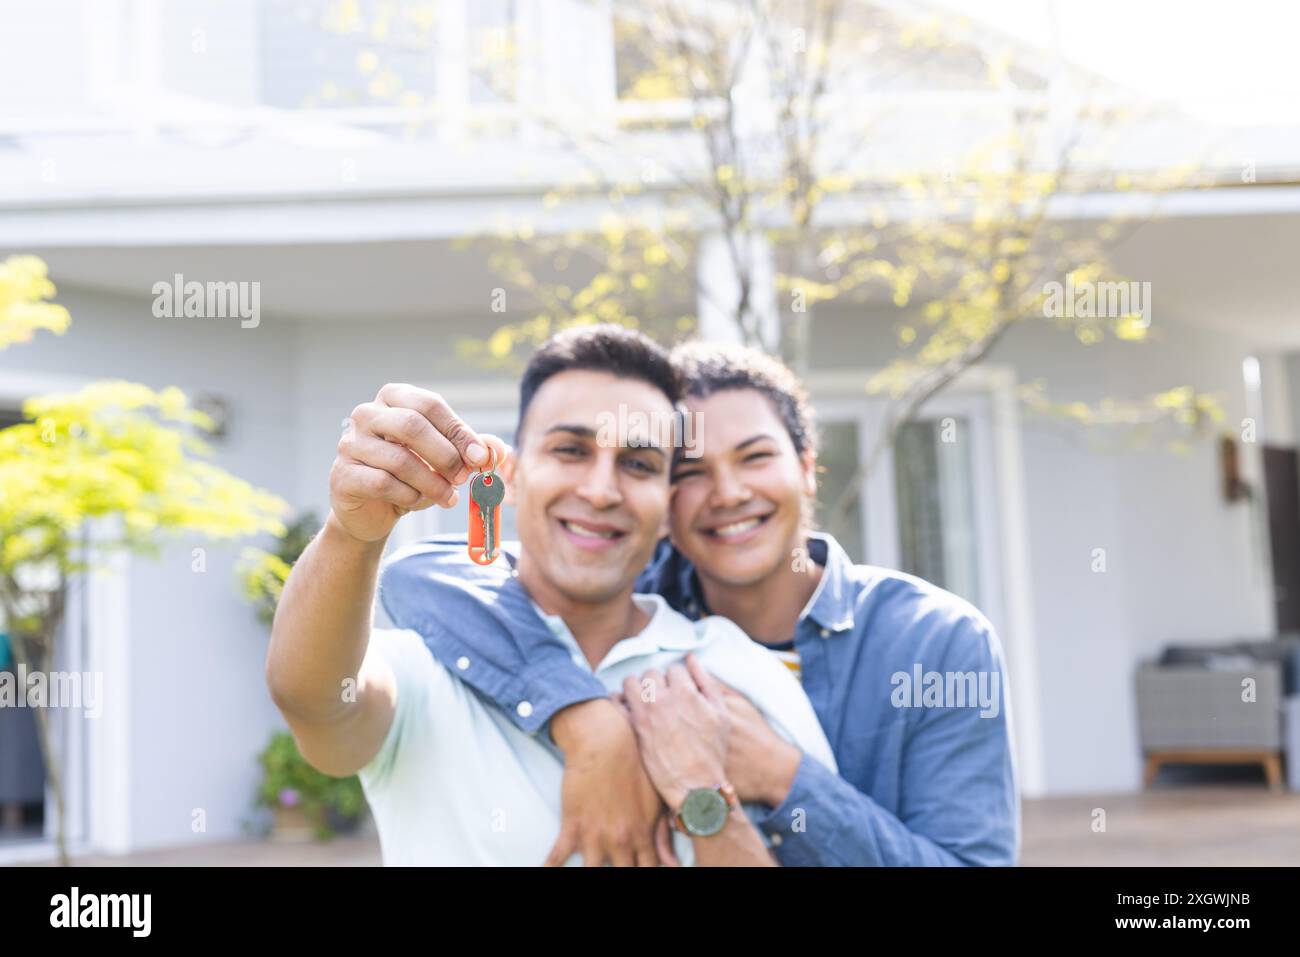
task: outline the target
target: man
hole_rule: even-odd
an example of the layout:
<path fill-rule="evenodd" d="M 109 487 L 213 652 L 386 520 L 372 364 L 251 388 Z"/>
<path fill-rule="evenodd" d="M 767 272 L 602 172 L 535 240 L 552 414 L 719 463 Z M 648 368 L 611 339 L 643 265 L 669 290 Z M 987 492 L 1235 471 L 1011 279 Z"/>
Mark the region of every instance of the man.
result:
<path fill-rule="evenodd" d="M 659 593 L 690 617 L 725 614 L 753 638 L 798 666 L 804 687 L 835 751 L 838 774 L 769 734 L 742 700 L 728 696 L 733 721 L 727 772 L 742 798 L 768 809 L 756 820 L 783 864 L 870 865 L 1013 864 L 1017 855 L 1019 811 L 1001 647 L 992 628 L 979 612 L 956 597 L 912 576 L 852 563 L 833 537 L 809 531 L 817 465 L 815 429 L 805 394 L 793 375 L 776 361 L 752 351 L 692 346 L 675 356 L 686 378 L 688 411 L 696 417 L 703 455 L 676 463 L 670 547 L 663 547 L 638 587 Z M 643 832 L 650 824 L 631 807 L 620 819 L 600 818 L 599 800 L 626 771 L 598 686 L 569 666 L 542 627 L 484 631 L 471 642 L 439 626 L 435 610 L 445 582 L 472 580 L 483 596 L 500 587 L 501 571 L 471 567 L 455 555 L 456 546 L 436 541 L 414 547 L 387 567 L 381 590 L 391 620 L 423 634 L 435 656 L 472 655 L 477 663 L 470 683 L 499 703 L 530 701 L 523 727 L 563 727 L 576 780 L 566 787 L 566 820 L 584 813 L 613 837 L 591 836 L 588 840 L 614 847 L 620 834 Z M 932 674 L 939 682 L 926 681 L 926 693 L 910 684 Z"/>
<path fill-rule="evenodd" d="M 392 384 L 354 411 L 330 475 L 331 511 L 322 530 L 293 568 L 277 610 L 267 661 L 267 682 L 307 761 L 330 775 L 359 773 L 378 826 L 386 864 L 539 864 L 554 847 L 561 824 L 563 757 L 545 739 L 522 732 L 464 682 L 474 670 L 469 659 L 439 665 L 412 631 L 371 630 L 374 588 L 385 540 L 400 517 L 411 509 L 458 504 L 457 486 L 496 455 L 521 530 L 516 572 L 498 605 L 461 609 L 456 626 L 471 641 L 478 627 L 524 614 L 546 628 L 572 668 L 621 698 L 644 742 L 647 759 L 634 776 L 620 774 L 626 798 L 654 820 L 666 808 L 682 830 L 671 850 L 662 827 L 657 850 L 648 833 L 615 863 L 650 865 L 674 857 L 709 865 L 773 863 L 761 837 L 744 815 L 724 774 L 730 721 L 721 690 L 708 672 L 741 689 L 783 738 L 835 765 L 810 704 L 789 674 L 727 621 L 689 622 L 656 596 L 635 596 L 632 589 L 666 524 L 673 413 L 679 382 L 666 354 L 641 335 L 607 326 L 555 336 L 534 355 L 522 379 L 517 457 L 508 460 L 501 440 L 477 436 L 436 394 Z M 623 409 L 668 428 L 603 445 L 596 440 L 602 412 Z"/>

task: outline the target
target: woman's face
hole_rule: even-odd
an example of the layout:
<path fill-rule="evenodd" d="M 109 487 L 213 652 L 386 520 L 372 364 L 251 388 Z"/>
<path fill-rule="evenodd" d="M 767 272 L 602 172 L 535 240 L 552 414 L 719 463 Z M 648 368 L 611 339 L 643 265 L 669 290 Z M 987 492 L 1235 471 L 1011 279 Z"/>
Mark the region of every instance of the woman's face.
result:
<path fill-rule="evenodd" d="M 699 458 L 683 458 L 674 471 L 670 518 L 673 543 L 693 564 L 701 575 L 725 586 L 747 586 L 764 580 L 793 561 L 792 550 L 802 545 L 804 499 L 815 495 L 815 457 L 811 450 L 799 455 L 774 405 L 757 390 L 743 388 L 716 393 L 704 399 L 690 398 L 686 404 L 697 421 Z"/>

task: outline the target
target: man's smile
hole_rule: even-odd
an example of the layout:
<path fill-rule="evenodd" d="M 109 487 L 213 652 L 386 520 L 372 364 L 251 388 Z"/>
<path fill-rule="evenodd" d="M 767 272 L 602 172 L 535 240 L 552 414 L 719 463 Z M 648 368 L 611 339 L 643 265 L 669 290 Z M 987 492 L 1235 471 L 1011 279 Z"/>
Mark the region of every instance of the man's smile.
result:
<path fill-rule="evenodd" d="M 579 547 L 586 549 L 602 549 L 610 547 L 627 536 L 627 532 L 609 523 L 570 518 L 558 518 L 557 521 L 568 539 Z"/>

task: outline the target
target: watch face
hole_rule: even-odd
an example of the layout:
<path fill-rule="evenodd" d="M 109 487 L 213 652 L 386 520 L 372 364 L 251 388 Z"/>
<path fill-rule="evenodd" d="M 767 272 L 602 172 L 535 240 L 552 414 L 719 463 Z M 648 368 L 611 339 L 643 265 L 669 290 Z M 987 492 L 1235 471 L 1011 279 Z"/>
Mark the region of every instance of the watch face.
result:
<path fill-rule="evenodd" d="M 689 792 L 682 806 L 680 816 L 687 831 L 694 836 L 710 836 L 719 832 L 725 825 L 730 809 L 726 800 L 717 789 L 699 788 Z"/>

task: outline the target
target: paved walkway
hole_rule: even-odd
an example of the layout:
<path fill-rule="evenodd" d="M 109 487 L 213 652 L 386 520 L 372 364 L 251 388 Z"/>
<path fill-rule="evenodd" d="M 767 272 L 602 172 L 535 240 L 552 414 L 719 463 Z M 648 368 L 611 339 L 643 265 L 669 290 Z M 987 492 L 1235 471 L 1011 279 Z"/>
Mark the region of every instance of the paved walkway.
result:
<path fill-rule="evenodd" d="M 1140 794 L 1030 800 L 1023 804 L 1022 864 L 1029 865 L 1203 866 L 1208 865 L 1300 865 L 1300 793 L 1272 794 L 1257 786 L 1164 788 Z M 381 864 L 377 839 L 371 834 L 337 838 L 330 843 L 285 844 L 270 842 L 230 842 L 142 852 L 124 857 L 95 856 L 75 859 L 79 865 L 180 866 L 369 866 Z M 1098 808 L 1105 812 L 1105 831 L 1093 830 Z"/>

